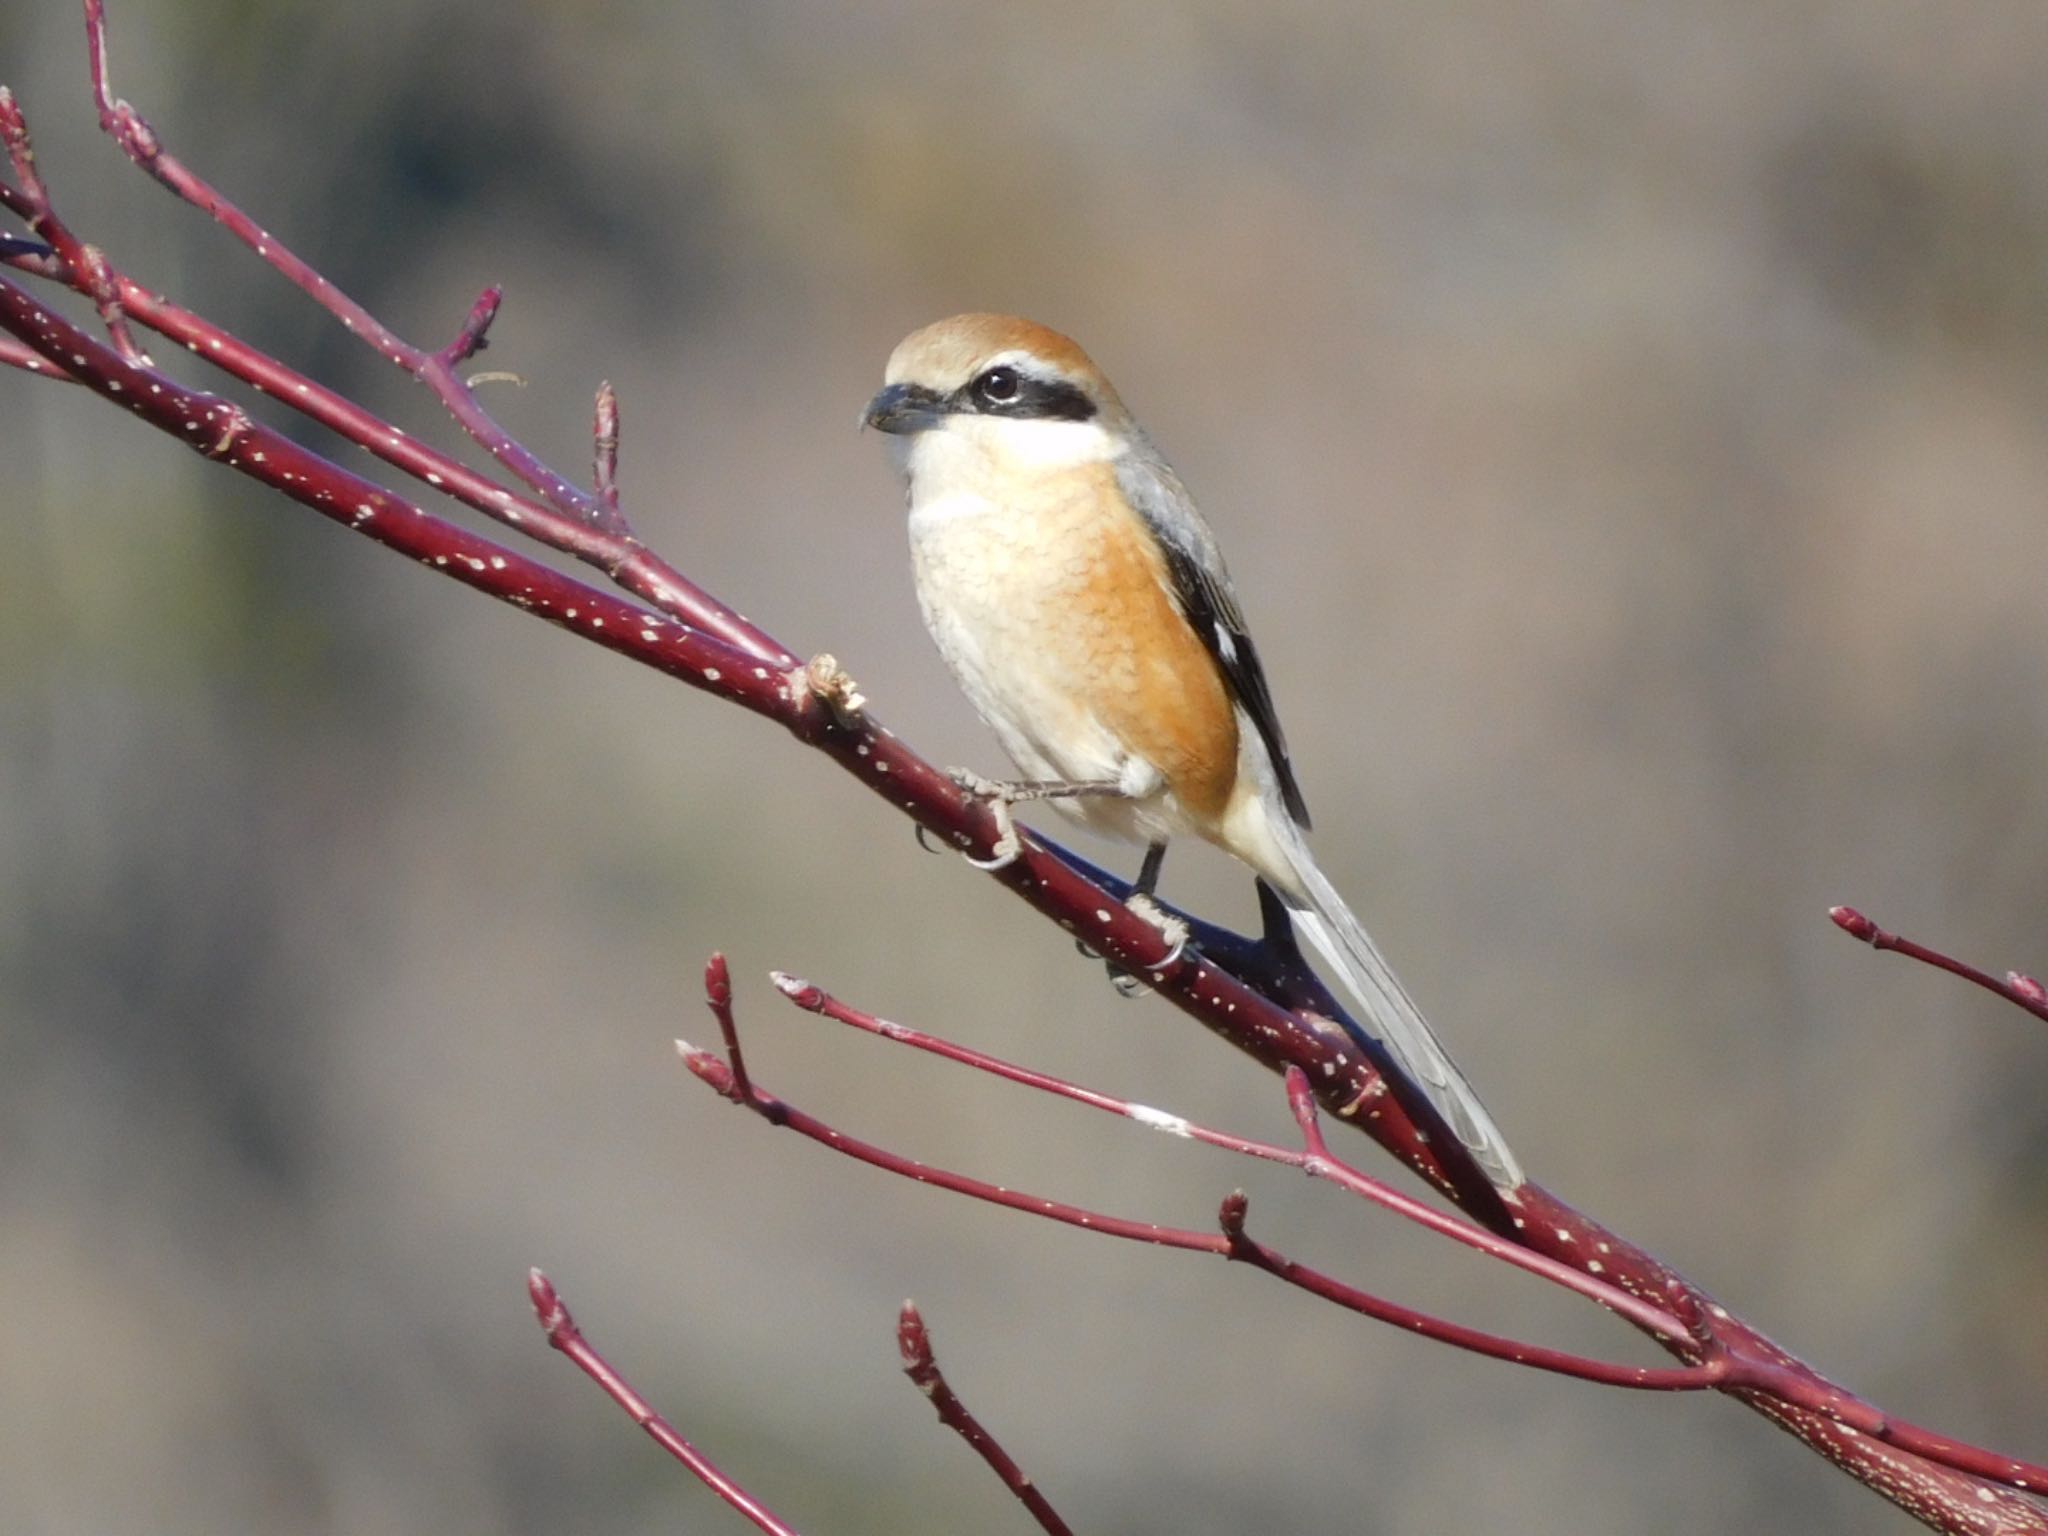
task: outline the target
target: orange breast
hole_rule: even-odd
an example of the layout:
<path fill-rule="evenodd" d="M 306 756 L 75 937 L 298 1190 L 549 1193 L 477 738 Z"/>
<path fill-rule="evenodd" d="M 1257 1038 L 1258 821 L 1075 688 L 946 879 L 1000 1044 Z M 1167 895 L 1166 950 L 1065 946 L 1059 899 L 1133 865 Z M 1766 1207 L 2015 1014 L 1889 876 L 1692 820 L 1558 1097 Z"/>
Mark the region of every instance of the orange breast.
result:
<path fill-rule="evenodd" d="M 1047 640 L 1067 650 L 1074 678 L 1097 719 L 1133 753 L 1157 767 L 1190 817 L 1213 827 L 1225 810 L 1236 776 L 1238 737 L 1235 711 L 1218 664 L 1168 596 L 1166 566 L 1149 531 L 1117 494 L 1112 468 L 1099 464 L 1079 473 L 1087 481 L 1065 510 L 1072 523 L 1064 546 L 1072 551 L 1058 607 L 1069 615 L 1064 634 Z"/>

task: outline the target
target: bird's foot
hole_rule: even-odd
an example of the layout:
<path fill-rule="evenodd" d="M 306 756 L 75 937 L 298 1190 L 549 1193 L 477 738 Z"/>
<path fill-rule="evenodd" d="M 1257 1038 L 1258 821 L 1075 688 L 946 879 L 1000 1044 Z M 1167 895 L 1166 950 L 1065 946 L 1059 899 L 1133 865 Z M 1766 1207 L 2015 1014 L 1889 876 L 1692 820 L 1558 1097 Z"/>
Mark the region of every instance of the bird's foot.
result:
<path fill-rule="evenodd" d="M 1013 785 L 986 777 L 966 768 L 954 767 L 946 770 L 946 775 L 966 796 L 992 803 L 1000 801 L 1007 803 L 1012 797 Z"/>
<path fill-rule="evenodd" d="M 952 768 L 947 775 L 964 794 L 987 804 L 997 825 L 998 835 L 991 847 L 991 857 L 985 861 L 963 853 L 967 863 L 980 870 L 993 871 L 1005 868 L 1016 861 L 1022 852 L 1021 841 L 1011 811 L 1015 786 L 986 778 L 967 769 Z"/>
<path fill-rule="evenodd" d="M 1135 890 L 1126 900 L 1126 906 L 1158 931 L 1170 946 L 1167 954 L 1149 968 L 1161 969 L 1178 961 L 1183 955 L 1191 932 L 1184 920 L 1165 911 L 1149 893 Z"/>
<path fill-rule="evenodd" d="M 1113 960 L 1108 959 L 1084 940 L 1076 939 L 1073 944 L 1077 953 L 1085 959 L 1101 962 L 1115 991 L 1125 999 L 1134 998 L 1147 989 L 1142 978 Z"/>

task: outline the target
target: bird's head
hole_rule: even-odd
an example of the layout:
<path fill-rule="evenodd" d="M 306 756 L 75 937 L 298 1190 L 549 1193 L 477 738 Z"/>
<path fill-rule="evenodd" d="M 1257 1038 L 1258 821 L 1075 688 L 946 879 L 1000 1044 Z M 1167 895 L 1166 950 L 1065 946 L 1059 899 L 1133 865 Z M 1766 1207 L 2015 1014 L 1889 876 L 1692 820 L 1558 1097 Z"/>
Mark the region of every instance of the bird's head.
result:
<path fill-rule="evenodd" d="M 916 476 L 921 461 L 964 454 L 1004 468 L 1055 468 L 1112 459 L 1128 444 L 1131 429 L 1124 407 L 1106 378 L 1074 341 L 1048 328 L 1018 317 L 973 312 L 944 319 L 913 332 L 898 345 L 888 361 L 884 386 L 867 405 L 862 423 L 902 439 L 908 470 Z"/>

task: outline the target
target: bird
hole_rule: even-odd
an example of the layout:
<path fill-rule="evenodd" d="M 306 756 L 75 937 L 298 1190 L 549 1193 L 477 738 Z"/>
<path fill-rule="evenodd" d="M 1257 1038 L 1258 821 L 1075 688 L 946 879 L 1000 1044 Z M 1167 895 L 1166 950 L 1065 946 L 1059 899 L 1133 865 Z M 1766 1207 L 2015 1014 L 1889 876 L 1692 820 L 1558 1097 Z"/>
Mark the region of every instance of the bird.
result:
<path fill-rule="evenodd" d="M 1000 835 L 986 868 L 1011 862 L 1021 850 L 1009 807 L 1042 799 L 1093 830 L 1146 848 L 1131 904 L 1178 942 L 1185 941 L 1152 900 L 1170 840 L 1196 836 L 1232 854 L 1279 894 L 1296 926 L 1363 1009 L 1362 1027 L 1423 1094 L 1497 1190 L 1516 1190 L 1525 1177 L 1505 1138 L 1367 932 L 1319 867 L 1306 840 L 1310 820 L 1262 666 L 1216 538 L 1183 485 L 1098 367 L 1068 336 L 1022 317 L 968 312 L 921 327 L 896 346 L 861 420 L 887 436 L 905 481 L 913 572 L 921 614 L 946 663 L 1023 777 L 1005 782 L 954 769 L 955 781 L 994 810 Z"/>

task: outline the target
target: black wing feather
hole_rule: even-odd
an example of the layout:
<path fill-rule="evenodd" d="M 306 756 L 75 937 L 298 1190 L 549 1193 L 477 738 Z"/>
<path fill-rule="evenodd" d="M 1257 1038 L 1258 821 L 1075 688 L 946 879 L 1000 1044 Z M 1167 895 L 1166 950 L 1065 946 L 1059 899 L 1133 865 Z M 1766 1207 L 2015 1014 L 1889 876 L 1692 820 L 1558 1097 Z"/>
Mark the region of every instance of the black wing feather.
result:
<path fill-rule="evenodd" d="M 1127 456 L 1117 464 L 1120 488 L 1161 541 L 1175 600 L 1219 666 L 1235 702 L 1243 708 L 1260 734 L 1272 762 L 1286 810 L 1304 831 L 1311 825 L 1306 804 L 1296 779 L 1265 675 L 1210 530 L 1202 522 L 1173 471 L 1153 454 Z"/>

